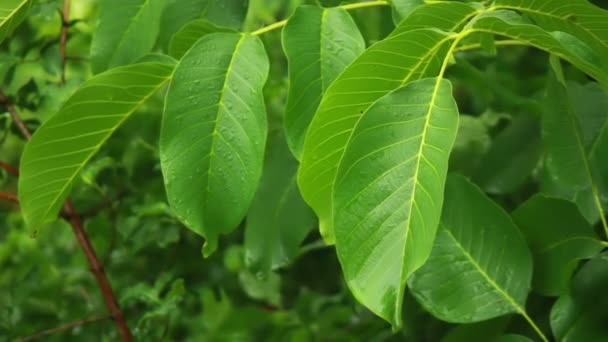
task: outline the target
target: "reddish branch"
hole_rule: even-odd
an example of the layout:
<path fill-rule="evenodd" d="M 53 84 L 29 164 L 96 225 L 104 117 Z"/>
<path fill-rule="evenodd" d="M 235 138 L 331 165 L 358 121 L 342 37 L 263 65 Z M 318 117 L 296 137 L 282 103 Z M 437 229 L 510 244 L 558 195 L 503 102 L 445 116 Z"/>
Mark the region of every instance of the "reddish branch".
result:
<path fill-rule="evenodd" d="M 61 84 L 65 84 L 65 78 L 66 64 L 68 60 L 66 50 L 67 40 L 68 38 L 69 20 L 70 0 L 64 0 L 64 5 L 62 17 L 62 26 L 60 40 L 61 67 Z"/>
<path fill-rule="evenodd" d="M 5 170 L 9 173 L 15 176 L 18 176 L 19 174 L 18 170 L 14 167 L 9 164 L 2 161 L 0 161 L 0 168 L 4 169 Z"/>
<path fill-rule="evenodd" d="M 18 197 L 14 195 L 8 193 L 0 192 L 0 198 L 7 199 L 13 201 L 18 202 Z"/>
<path fill-rule="evenodd" d="M 98 284 L 105 302 L 116 325 L 120 333 L 122 341 L 132 341 L 133 339 L 125 320 L 104 270 L 94 249 L 89 240 L 82 223 L 80 216 L 76 211 L 70 200 L 67 198 L 61 216 L 68 220 L 82 249 L 85 254 L 91 270 Z M 62 72 L 62 84 L 65 79 L 65 63 L 66 59 L 65 50 L 65 46 L 67 39 L 67 21 L 69 14 L 70 0 L 64 0 L 63 24 L 60 43 L 61 47 L 63 71 Z M 31 133 L 28 128 L 24 125 L 22 120 L 6 96 L 0 92 L 0 102 L 4 102 L 15 121 L 26 139 L 31 139 Z"/>
<path fill-rule="evenodd" d="M 63 331 L 79 326 L 81 326 L 110 319 L 113 317 L 106 315 L 107 316 L 102 316 L 89 319 L 81 320 L 62 325 L 54 328 L 45 330 L 30 336 L 24 337 L 17 340 L 18 342 L 22 342 L 31 341 L 42 337 L 48 335 Z"/>

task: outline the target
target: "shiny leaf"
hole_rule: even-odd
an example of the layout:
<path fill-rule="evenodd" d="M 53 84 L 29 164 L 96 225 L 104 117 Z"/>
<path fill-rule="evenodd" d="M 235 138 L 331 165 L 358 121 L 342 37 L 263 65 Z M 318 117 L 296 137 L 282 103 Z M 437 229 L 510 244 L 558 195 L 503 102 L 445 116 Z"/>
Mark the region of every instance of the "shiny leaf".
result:
<path fill-rule="evenodd" d="M 84 83 L 69 99 L 58 113 L 53 116 L 38 129 L 25 147 L 20 165 L 19 191 L 20 203 L 26 223 L 33 230 L 37 230 L 45 223 L 55 220 L 64 200 L 68 195 L 73 181 L 86 164 L 119 126 L 143 103 L 168 81 L 173 70 L 173 65 L 154 63 L 144 63 L 113 69 L 97 76 Z"/>
<path fill-rule="evenodd" d="M 169 203 L 180 220 L 190 229 L 206 238 L 204 254 L 208 255 L 216 249 L 218 234 L 228 232 L 237 227 L 245 215 L 253 198 L 261 174 L 266 136 L 266 113 L 262 90 L 268 74 L 268 61 L 263 45 L 257 37 L 236 33 L 214 33 L 205 36 L 190 49 L 177 65 L 166 99 L 160 139 L 160 150 L 161 164 Z"/>
<path fill-rule="evenodd" d="M 290 18 L 283 31 L 282 42 L 289 65 L 289 93 L 286 107 L 284 123 L 289 145 L 294 154 L 299 158 L 302 152 L 306 131 L 321 100 L 322 96 L 333 81 L 344 69 L 351 62 L 365 50 L 365 43 L 357 26 L 346 10 L 339 8 L 331 8 L 327 9 L 313 6 L 300 6 Z"/>

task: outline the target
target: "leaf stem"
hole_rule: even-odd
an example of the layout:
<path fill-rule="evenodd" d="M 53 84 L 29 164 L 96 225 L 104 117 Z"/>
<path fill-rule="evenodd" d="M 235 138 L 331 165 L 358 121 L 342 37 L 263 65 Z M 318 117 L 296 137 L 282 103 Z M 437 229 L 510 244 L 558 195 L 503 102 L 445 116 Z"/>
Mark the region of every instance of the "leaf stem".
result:
<path fill-rule="evenodd" d="M 1 168 L 5 170 L 9 173 L 15 176 L 18 176 L 19 174 L 18 170 L 14 167 L 6 162 L 0 161 L 0 168 Z"/>
<path fill-rule="evenodd" d="M 76 321 L 53 328 L 42 331 L 33 335 L 21 338 L 16 341 L 21 342 L 31 341 L 42 337 L 48 335 L 67 330 L 72 328 L 102 321 L 107 320 L 113 317 L 109 315 L 97 317 L 92 318 L 83 320 Z"/>
<path fill-rule="evenodd" d="M 19 129 L 24 137 L 28 140 L 33 136 L 21 118 L 16 111 L 13 105 L 8 97 L 4 93 L 0 91 L 0 102 L 5 104 L 8 111 L 9 112 L 14 123 Z"/>
<path fill-rule="evenodd" d="M 499 41 L 495 41 L 495 45 L 498 46 L 528 46 L 530 45 L 526 43 L 521 41 L 515 40 L 497 40 Z M 481 43 L 476 43 L 472 44 L 462 45 L 455 49 L 455 52 L 459 52 L 476 49 L 481 47 Z"/>
<path fill-rule="evenodd" d="M 385 0 L 375 0 L 373 1 L 369 1 L 357 3 L 342 5 L 337 7 L 347 10 L 354 9 L 369 7 L 378 6 L 383 6 L 390 5 L 389 1 Z M 281 21 L 274 23 L 252 32 L 251 35 L 260 35 L 274 30 L 282 27 L 286 25 L 288 20 L 286 19 Z"/>
<path fill-rule="evenodd" d="M 543 342 L 549 342 L 549 340 L 548 339 L 536 324 L 525 311 L 521 311 L 520 313 L 529 324 L 539 336 Z"/>

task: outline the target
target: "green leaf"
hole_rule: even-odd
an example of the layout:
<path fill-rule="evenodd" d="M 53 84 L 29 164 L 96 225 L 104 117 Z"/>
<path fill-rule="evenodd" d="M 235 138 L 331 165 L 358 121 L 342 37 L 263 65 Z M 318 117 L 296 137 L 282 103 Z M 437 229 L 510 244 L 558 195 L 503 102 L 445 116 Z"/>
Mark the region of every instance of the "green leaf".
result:
<path fill-rule="evenodd" d="M 0 6 L 0 43 L 13 32 L 16 27 L 27 17 L 27 14 L 32 4 L 32 0 L 3 0 Z"/>
<path fill-rule="evenodd" d="M 19 193 L 21 207 L 24 218 L 29 228 L 35 231 L 45 223 L 55 220 L 64 200 L 68 195 L 72 183 L 84 166 L 119 126 L 143 103 L 163 86 L 171 76 L 173 65 L 154 63 L 144 63 L 113 69 L 92 78 L 83 84 L 68 100 L 59 112 L 48 120 L 38 129 L 25 147 L 20 164 Z"/>
<path fill-rule="evenodd" d="M 604 252 L 588 261 L 584 265 L 574 276 L 572 280 L 570 293 L 572 298 L 578 306 L 582 307 L 588 312 L 593 313 L 595 317 L 605 321 L 608 319 L 608 294 L 605 293 L 605 287 L 608 282 L 608 252 Z"/>
<path fill-rule="evenodd" d="M 160 157 L 168 200 L 175 213 L 187 227 L 206 238 L 204 253 L 207 257 L 216 249 L 218 235 L 233 230 L 240 223 L 247 211 L 252 200 L 261 175 L 267 129 L 265 105 L 262 92 L 268 73 L 268 59 L 262 43 L 257 37 L 235 33 L 213 33 L 203 37 L 191 48 L 177 65 L 166 99 L 160 139 Z"/>
<path fill-rule="evenodd" d="M 236 30 L 240 30 L 247 13 L 249 6 L 249 0 L 207 0 L 207 5 L 204 12 L 203 17 L 208 20 L 220 26 Z"/>
<path fill-rule="evenodd" d="M 518 313 L 525 316 L 525 305 L 532 277 L 532 258 L 525 240 L 507 213 L 474 185 L 461 176 L 450 176 L 446 186 L 446 196 L 440 225 L 431 256 L 425 265 L 413 275 L 409 282 L 413 294 L 422 305 L 437 318 L 450 322 L 470 323 L 492 318 L 511 313 Z"/>
<path fill-rule="evenodd" d="M 473 179 L 487 192 L 495 194 L 503 194 L 513 192 L 523 185 L 537 166 L 541 156 L 542 150 L 539 124 L 536 120 L 527 116 L 518 116 L 501 132 L 494 139 L 490 148 L 480 162 L 481 167 L 475 173 Z"/>
<path fill-rule="evenodd" d="M 605 226 L 606 231 L 608 231 L 608 225 L 605 220 L 599 190 L 598 182 L 593 174 L 592 167 L 585 144 L 585 138 L 580 126 L 578 118 L 568 98 L 568 93 L 559 60 L 551 59 L 554 72 L 550 74 L 547 92 L 546 110 L 543 114 L 543 137 L 545 141 L 546 159 L 546 166 L 548 172 L 555 182 L 574 191 L 579 191 L 589 189 L 596 205 L 596 209 Z"/>
<path fill-rule="evenodd" d="M 338 166 L 353 130 L 362 115 L 376 100 L 409 82 L 429 76 L 436 75 L 446 55 L 454 37 L 447 33 L 427 28 L 414 30 L 405 30 L 373 45 L 348 66 L 330 86 L 326 92 L 307 132 L 298 177 L 298 181 L 303 197 L 319 217 L 321 234 L 327 243 L 333 243 L 335 239 L 333 229 L 333 192 Z M 460 27 L 465 21 L 476 13 L 474 9 L 466 4 L 454 3 L 442 3 L 422 6 L 419 11 L 431 5 L 447 14 L 440 24 L 454 28 Z M 398 27 L 408 27 L 410 18 L 418 20 L 413 14 Z"/>
<path fill-rule="evenodd" d="M 337 170 L 334 193 L 334 224 L 337 252 L 348 284 L 355 297 L 374 312 L 396 326 L 401 326 L 401 309 L 405 283 L 410 274 L 422 265 L 430 254 L 441 211 L 449 154 L 455 139 L 458 125 L 458 111 L 449 81 L 436 78 L 427 78 L 411 82 L 380 99 L 363 114 L 353 132 Z"/>
<path fill-rule="evenodd" d="M 91 44 L 91 64 L 93 71 L 97 73 L 113 67 L 131 63 L 152 50 L 158 37 L 160 16 L 164 6 L 163 0 L 102 0 L 100 4 L 100 12 L 98 25 L 93 35 L 93 40 Z"/>
<path fill-rule="evenodd" d="M 525 14 L 532 18 L 540 27 L 550 31 L 561 31 L 566 32 L 580 39 L 586 43 L 591 47 L 604 54 L 608 53 L 608 11 L 602 9 L 590 3 L 586 0 L 544 0 L 540 1 L 520 0 L 497 0 L 494 4 L 493 8 L 504 8 L 513 9 Z"/>
<path fill-rule="evenodd" d="M 186 52 L 202 37 L 208 34 L 216 32 L 232 32 L 232 30 L 214 25 L 214 24 L 204 19 L 198 19 L 190 22 L 182 27 L 178 32 L 173 35 L 170 42 L 168 51 L 171 56 L 177 59 L 181 59 Z"/>
<path fill-rule="evenodd" d="M 593 229 L 581 214 L 573 203 L 564 200 L 546 197 L 542 195 L 535 195 L 513 212 L 512 216 L 525 235 L 534 256 L 535 273 L 533 279 L 533 288 L 541 294 L 547 296 L 556 296 L 562 294 L 567 290 L 571 275 L 577 266 L 579 260 L 592 257 L 602 250 L 603 246 L 594 233 Z"/>
<path fill-rule="evenodd" d="M 532 24 L 515 12 L 507 10 L 497 10 L 479 15 L 471 27 L 473 31 L 491 33 L 515 39 L 555 55 L 571 63 L 603 84 L 608 86 L 608 62 L 584 42 L 565 32 L 558 31 L 554 32 L 548 32 L 537 26 Z"/>
<path fill-rule="evenodd" d="M 284 123 L 289 145 L 292 151 L 297 158 L 301 157 L 306 131 L 321 100 L 322 96 L 334 80 L 344 69 L 350 63 L 365 50 L 365 43 L 357 26 L 347 11 L 340 8 L 324 8 L 313 6 L 300 6 L 290 18 L 283 31 L 282 42 L 288 60 L 289 70 L 289 92 L 285 112 Z"/>
<path fill-rule="evenodd" d="M 247 265 L 254 274 L 267 275 L 271 270 L 287 265 L 298 253 L 300 245 L 315 224 L 315 215 L 302 199 L 297 187 L 296 176 L 298 164 L 291 154 L 282 134 L 274 134 L 268 145 L 264 170 L 260 184 L 248 214 L 245 232 L 245 258 Z"/>
<path fill-rule="evenodd" d="M 578 306 L 568 294 L 559 298 L 557 302 L 553 305 L 550 316 L 550 321 L 553 334 L 557 341 L 564 342 L 597 341 L 603 341 L 608 340 L 608 331 L 605 320 L 598 319 L 592 312 L 583 307 Z M 602 291 L 599 295 L 603 295 Z"/>
<path fill-rule="evenodd" d="M 450 330 L 441 340 L 441 342 L 486 342 L 496 337 L 505 331 L 510 321 L 510 317 L 499 317 L 499 318 L 468 324 L 461 324 Z"/>
<path fill-rule="evenodd" d="M 514 334 L 508 334 L 499 337 L 492 341 L 495 342 L 533 342 L 533 340 L 525 336 Z"/>
<path fill-rule="evenodd" d="M 170 41 L 174 35 L 186 25 L 187 25 L 192 21 L 200 17 L 208 5 L 209 0 L 164 0 L 166 4 L 163 10 L 160 20 L 160 27 L 162 28 L 159 33 L 159 43 L 161 47 L 165 48 L 169 47 Z M 182 56 L 176 56 L 170 53 L 171 56 L 178 58 Z"/>
<path fill-rule="evenodd" d="M 394 22 L 398 24 L 400 22 L 409 15 L 419 6 L 424 5 L 424 0 L 391 0 L 391 4 L 393 9 L 393 18 Z"/>

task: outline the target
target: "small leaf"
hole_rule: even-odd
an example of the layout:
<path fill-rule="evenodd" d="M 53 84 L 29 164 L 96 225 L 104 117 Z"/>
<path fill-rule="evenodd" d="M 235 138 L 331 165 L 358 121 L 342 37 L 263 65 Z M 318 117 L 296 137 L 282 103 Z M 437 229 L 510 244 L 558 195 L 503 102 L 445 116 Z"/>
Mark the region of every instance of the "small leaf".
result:
<path fill-rule="evenodd" d="M 424 0 L 392 0 L 391 3 L 393 10 L 393 21 L 397 24 L 407 17 L 414 10 L 419 6 L 424 5 Z"/>
<path fill-rule="evenodd" d="M 160 27 L 162 28 L 159 33 L 159 43 L 162 48 L 166 49 L 176 33 L 191 22 L 200 17 L 208 5 L 209 0 L 164 0 L 166 4 L 163 10 L 160 20 Z M 170 53 L 170 55 L 179 59 L 179 57 Z"/>
<path fill-rule="evenodd" d="M 579 212 L 574 204 L 564 200 L 546 197 L 542 195 L 536 195 L 521 205 L 512 215 L 514 219 L 525 235 L 534 256 L 535 273 L 533 279 L 533 286 L 536 291 L 547 296 L 556 296 L 564 293 L 568 287 L 571 276 L 579 260 L 594 256 L 604 248 L 595 235 L 593 229 Z"/>
<path fill-rule="evenodd" d="M 262 43 L 257 37 L 235 33 L 212 33 L 201 38 L 184 56 L 177 66 L 167 94 L 160 138 L 160 157 L 168 200 L 175 213 L 187 227 L 206 238 L 204 253 L 207 257 L 216 249 L 218 234 L 230 232 L 241 222 L 251 203 L 261 175 L 267 127 L 265 106 L 262 92 L 268 73 L 268 59 Z"/>
<path fill-rule="evenodd" d="M 247 217 L 247 224 L 245 230 L 245 258 L 247 265 L 254 274 L 267 275 L 271 270 L 287 265 L 298 253 L 300 245 L 315 224 L 315 217 L 311 209 L 305 204 L 297 188 L 296 175 L 298 164 L 291 154 L 282 134 L 274 134 L 269 144 L 262 178 Z"/>
<path fill-rule="evenodd" d="M 220 26 L 236 30 L 240 30 L 247 13 L 249 6 L 249 0 L 206 0 L 207 4 L 203 16 L 206 19 Z"/>
<path fill-rule="evenodd" d="M 435 78 L 428 78 L 412 82 L 390 93 L 373 104 L 361 117 L 347 145 L 342 159 L 338 167 L 334 192 L 336 248 L 348 284 L 355 297 L 371 310 L 397 327 L 401 325 L 401 306 L 403 301 L 404 285 L 410 274 L 424 263 L 430 254 L 441 211 L 449 154 L 455 139 L 458 123 L 458 112 L 449 81 Z"/>
<path fill-rule="evenodd" d="M 525 305 L 532 277 L 532 257 L 523 237 L 507 213 L 474 185 L 461 176 L 450 176 L 446 186 L 446 196 L 439 230 L 431 256 L 425 265 L 411 277 L 409 284 L 416 299 L 437 318 L 450 322 L 468 323 L 480 321 L 511 313 L 519 313 L 525 315 Z"/>
<path fill-rule="evenodd" d="M 334 80 L 344 69 L 350 63 L 365 50 L 365 42 L 356 24 L 346 10 L 339 8 L 333 8 L 327 9 L 314 6 L 300 6 L 290 18 L 283 31 L 282 42 L 288 60 L 289 70 L 289 93 L 286 107 L 284 123 L 289 145 L 292 151 L 298 159 L 301 155 L 306 131 L 323 95 Z"/>
<path fill-rule="evenodd" d="M 32 4 L 32 0 L 3 0 L 0 6 L 0 43 L 13 32 L 18 25 L 27 17 L 27 14 Z"/>
<path fill-rule="evenodd" d="M 97 73 L 113 67 L 132 63 L 140 57 L 150 52 L 154 45 L 158 36 L 160 16 L 164 6 L 163 0 L 102 0 L 100 4 L 100 12 L 98 25 L 94 33 L 91 45 L 91 63 L 93 71 Z"/>
<path fill-rule="evenodd" d="M 330 86 L 324 96 L 307 132 L 298 175 L 298 183 L 303 197 L 319 217 L 320 231 L 325 241 L 332 244 L 335 240 L 333 228 L 333 190 L 336 178 L 337 168 L 355 126 L 365 111 L 378 99 L 409 82 L 436 75 L 452 42 L 453 35 L 434 29 L 424 28 L 425 19 L 428 26 L 432 17 L 424 9 L 433 8 L 445 14 L 440 23 L 448 32 L 459 27 L 469 18 L 475 14 L 475 9 L 469 5 L 460 3 L 441 3 L 421 6 L 415 13 L 425 13 L 420 16 L 412 14 L 400 24 L 396 32 L 402 27 L 402 32 L 393 34 L 386 39 L 373 45 L 348 66 Z M 419 29 L 409 30 L 411 19 L 413 27 L 424 27 Z"/>
<path fill-rule="evenodd" d="M 202 37 L 208 34 L 216 32 L 233 32 L 229 29 L 220 27 L 204 19 L 200 19 L 189 22 L 176 32 L 171 39 L 169 45 L 169 55 L 177 59 L 181 59 L 186 52 Z"/>
<path fill-rule="evenodd" d="M 20 202 L 24 218 L 30 229 L 37 230 L 45 223 L 55 220 L 64 200 L 68 195 L 73 181 L 85 165 L 119 126 L 143 103 L 160 89 L 169 79 L 173 70 L 173 65 L 154 63 L 144 63 L 113 69 L 94 77 L 86 82 L 72 95 L 59 112 L 43 124 L 35 133 L 30 141 L 25 146 L 20 165 L 19 192 Z"/>

